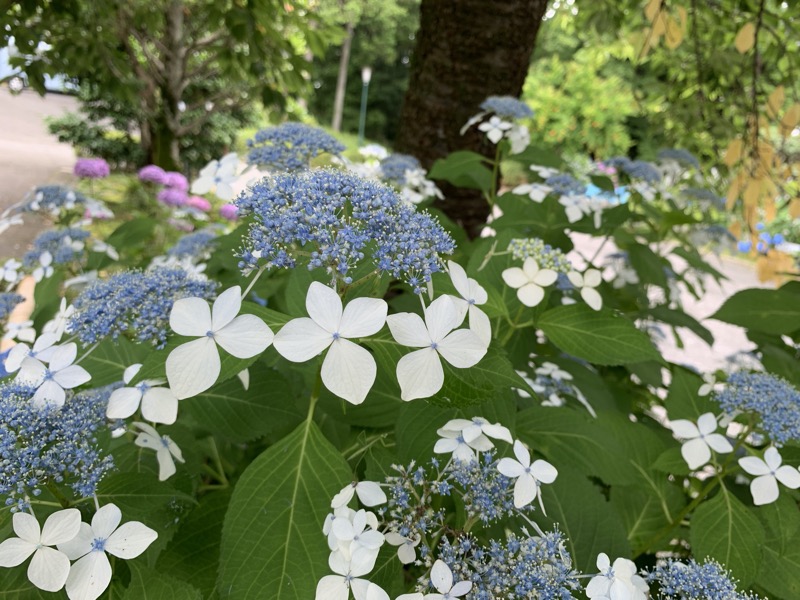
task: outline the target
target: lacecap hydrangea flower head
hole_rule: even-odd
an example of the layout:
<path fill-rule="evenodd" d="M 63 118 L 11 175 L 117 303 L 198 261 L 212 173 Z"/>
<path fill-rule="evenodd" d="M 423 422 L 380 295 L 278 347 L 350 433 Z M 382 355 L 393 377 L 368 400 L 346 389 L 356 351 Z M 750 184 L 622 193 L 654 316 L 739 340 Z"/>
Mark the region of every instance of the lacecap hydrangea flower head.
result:
<path fill-rule="evenodd" d="M 291 122 L 263 129 L 256 133 L 253 139 L 247 140 L 247 145 L 250 150 L 247 157 L 247 162 L 261 168 L 277 171 L 296 171 L 308 169 L 310 160 L 324 153 L 339 155 L 346 147 L 322 129 L 300 123 Z"/>
<path fill-rule="evenodd" d="M 236 200 L 241 214 L 252 216 L 252 222 L 241 253 L 240 267 L 247 272 L 263 266 L 270 268 L 293 268 L 301 263 L 311 269 L 323 269 L 334 278 L 346 285 L 352 283 L 351 273 L 363 260 L 371 260 L 377 273 L 385 273 L 394 278 L 404 280 L 419 294 L 433 273 L 444 269 L 441 255 L 452 254 L 456 244 L 435 218 L 404 203 L 393 189 L 377 183 L 364 180 L 350 173 L 331 170 L 314 170 L 309 172 L 283 174 L 262 179 Z"/>

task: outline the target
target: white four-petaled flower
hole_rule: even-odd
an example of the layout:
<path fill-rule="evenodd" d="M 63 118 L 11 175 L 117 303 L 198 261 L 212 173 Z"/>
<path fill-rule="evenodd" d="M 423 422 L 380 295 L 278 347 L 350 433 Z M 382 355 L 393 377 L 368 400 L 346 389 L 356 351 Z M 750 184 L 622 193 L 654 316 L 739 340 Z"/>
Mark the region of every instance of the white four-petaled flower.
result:
<path fill-rule="evenodd" d="M 488 317 L 478 306 L 487 303 L 488 295 L 485 289 L 474 279 L 468 277 L 463 267 L 453 261 L 448 261 L 449 274 L 454 287 L 461 297 L 452 297 L 462 315 L 468 315 L 470 329 L 475 332 L 484 344 L 488 346 L 491 341 L 491 324 Z"/>
<path fill-rule="evenodd" d="M 399 344 L 420 349 L 403 356 L 398 363 L 396 371 L 401 390 L 401 399 L 408 400 L 432 396 L 440 390 L 444 382 L 444 373 L 440 357 L 456 368 L 469 368 L 478 363 L 486 353 L 487 347 L 476 333 L 467 329 L 460 329 L 453 331 L 460 323 L 462 318 L 451 296 L 441 296 L 424 309 L 424 319 L 413 313 L 399 313 L 387 317 L 387 322 L 394 338 Z"/>
<path fill-rule="evenodd" d="M 230 153 L 218 161 L 214 159 L 206 165 L 199 173 L 199 178 L 192 183 L 191 190 L 193 194 L 203 195 L 212 191 L 221 200 L 228 201 L 232 200 L 234 195 L 232 184 L 237 179 L 238 157 L 235 153 Z"/>
<path fill-rule="evenodd" d="M 147 379 L 132 387 L 125 387 L 114 390 L 109 399 L 106 414 L 109 419 L 125 419 L 134 414 L 141 404 L 142 415 L 146 420 L 158 423 L 171 424 L 176 421 L 178 406 L 178 400 L 173 392 L 167 387 L 159 387 L 167 382 L 163 379 Z M 137 375 L 141 368 L 142 364 L 134 364 L 125 369 L 122 379 L 126 385 Z"/>
<path fill-rule="evenodd" d="M 72 566 L 66 581 L 66 592 L 71 599 L 96 600 L 105 590 L 111 581 L 112 569 L 106 553 L 122 559 L 132 559 L 143 553 L 157 537 L 157 532 L 139 522 L 130 522 L 120 525 L 122 517 L 120 509 L 115 504 L 107 504 L 99 509 L 92 518 L 91 525 L 82 522 L 77 536 L 68 542 L 58 544 L 58 549 L 70 559 L 76 561 Z"/>
<path fill-rule="evenodd" d="M 351 403 L 359 404 L 364 401 L 375 380 L 377 369 L 375 361 L 370 352 L 349 340 L 375 334 L 381 329 L 386 321 L 388 306 L 384 300 L 369 298 L 357 298 L 349 302 L 344 309 L 339 295 L 331 288 L 319 282 L 313 282 L 307 291 L 306 306 L 309 317 L 293 319 L 279 331 L 274 340 L 275 349 L 285 358 L 293 362 L 305 362 L 328 349 L 321 370 L 322 381 L 328 390 Z"/>
<path fill-rule="evenodd" d="M 180 449 L 170 437 L 166 435 L 162 436 L 151 426 L 145 423 L 138 422 L 131 423 L 140 430 L 140 432 L 134 442 L 136 446 L 151 449 L 155 451 L 159 467 L 159 480 L 164 481 L 173 475 L 176 471 L 174 461 L 185 462 Z"/>
<path fill-rule="evenodd" d="M 669 425 L 676 437 L 685 440 L 681 448 L 681 453 L 690 469 L 697 469 L 707 464 L 711 458 L 711 450 L 721 453 L 728 453 L 733 451 L 732 445 L 722 434 L 714 433 L 718 426 L 717 420 L 713 413 L 708 412 L 700 416 L 696 425 L 692 421 L 683 419 L 671 421 Z"/>
<path fill-rule="evenodd" d="M 793 467 L 786 465 L 781 466 L 782 458 L 778 450 L 774 447 L 769 447 L 764 454 L 764 459 L 752 456 L 741 458 L 738 461 L 743 470 L 752 475 L 756 476 L 750 484 L 750 489 L 755 506 L 769 504 L 777 500 L 779 496 L 778 482 L 791 489 L 800 488 L 800 471 Z"/>
<path fill-rule="evenodd" d="M 60 590 L 66 582 L 70 569 L 69 558 L 62 552 L 51 547 L 73 540 L 78 534 L 81 523 L 80 511 L 76 509 L 64 509 L 49 515 L 41 529 L 35 517 L 26 513 L 18 512 L 13 515 L 13 528 L 18 537 L 8 539 L 0 544 L 0 567 L 14 567 L 22 563 L 32 555 L 32 559 L 27 572 L 29 580 L 39 589 L 52 592 Z"/>
<path fill-rule="evenodd" d="M 351 589 L 356 600 L 389 600 L 389 596 L 383 589 L 361 577 L 369 573 L 374 567 L 377 553 L 361 548 L 348 557 L 344 552 L 331 552 L 329 559 L 329 567 L 336 575 L 323 576 L 318 583 L 316 590 L 315 600 L 348 600 Z"/>
<path fill-rule="evenodd" d="M 417 536 L 413 539 L 401 535 L 395 532 L 389 532 L 385 534 L 386 542 L 393 546 L 398 546 L 397 555 L 400 561 L 404 564 L 410 564 L 414 562 L 416 558 L 416 553 L 415 548 L 421 543 L 421 537 Z"/>
<path fill-rule="evenodd" d="M 428 594 L 425 596 L 425 600 L 450 600 L 464 596 L 472 590 L 472 583 L 468 581 L 453 582 L 453 574 L 450 568 L 441 560 L 437 560 L 434 564 L 431 570 L 431 583 L 438 593 Z"/>
<path fill-rule="evenodd" d="M 364 505 L 370 507 L 388 502 L 385 494 L 378 483 L 369 481 L 361 481 L 359 482 L 354 482 L 348 485 L 335 495 L 331 502 L 331 508 L 336 509 L 347 505 L 352 499 L 354 495 L 358 496 L 360 502 Z"/>
<path fill-rule="evenodd" d="M 505 269 L 502 273 L 502 277 L 505 283 L 516 290 L 520 302 L 529 307 L 533 307 L 539 304 L 544 297 L 544 287 L 554 284 L 558 277 L 557 271 L 549 269 L 541 269 L 533 257 L 527 257 L 524 262 L 522 268 L 516 267 Z"/>
<path fill-rule="evenodd" d="M 507 477 L 516 479 L 514 491 L 514 501 L 515 507 L 520 508 L 526 506 L 538 497 L 542 512 L 546 514 L 544 508 L 539 486 L 543 484 L 549 484 L 556 480 L 558 472 L 549 462 L 539 459 L 531 463 L 530 453 L 520 440 L 516 440 L 513 445 L 516 460 L 509 458 L 502 458 L 497 465 L 498 470 Z"/>
<path fill-rule="evenodd" d="M 481 123 L 478 127 L 478 129 L 486 134 L 486 136 L 492 143 L 497 144 L 504 136 L 506 131 L 512 128 L 512 123 L 504 121 L 497 116 L 492 116 L 489 120 Z"/>
<path fill-rule="evenodd" d="M 0 279 L 9 283 L 15 283 L 19 277 L 18 270 L 23 264 L 14 259 L 8 259 L 0 269 Z"/>
<path fill-rule="evenodd" d="M 77 344 L 69 343 L 57 347 L 50 356 L 49 365 L 45 366 L 41 361 L 30 356 L 23 359 L 17 376 L 18 380 L 37 388 L 32 399 L 33 405 L 42 408 L 49 404 L 60 408 L 65 403 L 67 389 L 72 389 L 86 383 L 91 379 L 91 375 L 81 366 L 73 364 L 77 356 Z"/>
<path fill-rule="evenodd" d="M 602 297 L 596 289 L 602 281 L 602 276 L 600 271 L 595 269 L 588 269 L 582 274 L 575 271 L 571 271 L 567 273 L 567 277 L 574 287 L 579 290 L 582 298 L 593 310 L 598 311 L 602 308 Z"/>
<path fill-rule="evenodd" d="M 18 343 L 10 350 L 6 359 L 5 368 L 8 373 L 16 372 L 20 367 L 24 359 L 29 356 L 35 358 L 44 363 L 49 362 L 52 355 L 59 347 L 55 345 L 58 340 L 57 335 L 52 333 L 44 333 L 35 340 L 32 348 L 24 343 Z"/>
<path fill-rule="evenodd" d="M 597 567 L 600 573 L 592 578 L 586 588 L 586 594 L 590 600 L 646 600 L 649 588 L 645 580 L 637 574 L 636 566 L 633 561 L 623 558 L 617 558 L 612 565 L 608 556 L 604 553 L 600 553 L 597 558 Z"/>
<path fill-rule="evenodd" d="M 251 358 L 263 352 L 272 342 L 273 332 L 260 318 L 250 314 L 238 315 L 242 302 L 240 286 L 233 286 L 218 296 L 210 310 L 207 301 L 200 298 L 187 298 L 178 300 L 174 303 L 170 316 L 170 326 L 177 334 L 199 338 L 176 347 L 169 355 L 166 362 L 166 373 L 170 388 L 179 400 L 198 395 L 213 386 L 221 372 L 221 362 L 217 345 L 236 358 Z"/>

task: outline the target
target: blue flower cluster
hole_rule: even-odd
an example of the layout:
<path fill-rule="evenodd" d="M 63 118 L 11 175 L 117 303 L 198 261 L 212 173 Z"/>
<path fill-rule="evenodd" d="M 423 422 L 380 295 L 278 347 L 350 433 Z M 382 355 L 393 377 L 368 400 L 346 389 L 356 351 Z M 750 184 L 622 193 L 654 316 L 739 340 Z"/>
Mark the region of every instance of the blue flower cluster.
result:
<path fill-rule="evenodd" d="M 85 254 L 84 242 L 91 234 L 87 231 L 76 228 L 67 228 L 58 230 L 45 231 L 37 237 L 33 243 L 33 249 L 24 255 L 23 262 L 26 267 L 34 267 L 39 264 L 40 256 L 45 252 L 49 252 L 53 259 L 53 264 L 67 264 L 81 259 Z"/>
<path fill-rule="evenodd" d="M 14 307 L 25 300 L 24 296 L 14 293 L 0 293 L 0 321 L 4 321 L 12 311 Z"/>
<path fill-rule="evenodd" d="M 763 223 L 758 223 L 755 230 L 760 231 L 756 245 L 756 250 L 760 253 L 766 253 L 772 247 L 782 244 L 785 240 L 783 235 L 779 233 L 775 234 L 770 234 L 764 230 L 765 227 Z M 749 252 L 752 248 L 752 241 L 748 240 L 738 242 L 738 250 L 741 252 Z"/>
<path fill-rule="evenodd" d="M 406 281 L 419 293 L 432 274 L 442 269 L 440 254 L 451 254 L 455 247 L 454 241 L 434 218 L 425 212 L 419 212 L 401 200 L 395 191 L 384 185 L 363 180 L 354 174 L 330 170 L 315 170 L 302 173 L 289 173 L 262 179 L 236 200 L 240 213 L 254 216 L 241 254 L 240 267 L 245 270 L 257 268 L 262 260 L 271 268 L 294 268 L 300 256 L 308 256 L 308 269 L 322 268 L 349 284 L 351 271 L 369 254 L 377 270 Z"/>
<path fill-rule="evenodd" d="M 670 560 L 658 565 L 647 577 L 648 582 L 658 584 L 660 593 L 658 597 L 664 600 L 758 600 L 758 596 L 747 592 L 739 592 L 735 581 L 731 579 L 730 575 L 718 562 L 708 559 L 702 563 L 698 563 L 693 559 L 686 563 Z"/>
<path fill-rule="evenodd" d="M 117 385 L 68 396 L 61 409 L 51 406 L 41 409 L 33 406 L 31 399 L 35 389 L 14 383 L 0 385 L 0 496 L 5 497 L 5 506 L 13 506 L 12 510 L 25 510 L 29 505 L 29 500 L 40 495 L 43 487 L 50 482 L 69 485 L 78 498 L 92 496 L 104 475 L 114 467 L 113 459 L 98 447 L 97 435 L 105 425 L 105 412 L 110 394 Z"/>
<path fill-rule="evenodd" d="M 492 112 L 502 118 L 520 119 L 532 117 L 534 113 L 528 105 L 516 98 L 511 96 L 488 96 L 480 106 L 482 110 Z"/>
<path fill-rule="evenodd" d="M 291 122 L 263 129 L 256 133 L 253 139 L 247 141 L 247 145 L 251 149 L 248 154 L 248 163 L 258 165 L 259 167 L 281 171 L 295 171 L 308 169 L 311 159 L 321 154 L 326 153 L 337 155 L 344 151 L 345 146 L 322 129 L 300 123 Z"/>
<path fill-rule="evenodd" d="M 169 317 L 174 301 L 186 297 L 210 298 L 214 295 L 217 283 L 194 279 L 184 270 L 177 268 L 157 268 L 145 272 L 129 271 L 117 274 L 106 280 L 96 282 L 83 291 L 74 301 L 75 312 L 68 322 L 68 331 L 77 335 L 83 344 L 92 344 L 110 336 L 113 340 L 122 335 L 129 335 L 138 342 L 150 342 L 158 348 L 165 346 L 168 331 Z"/>
<path fill-rule="evenodd" d="M 529 504 L 525 509 L 518 509 L 514 507 L 513 496 L 514 482 L 500 473 L 497 469 L 497 461 L 494 457 L 494 453 L 490 451 L 481 453 L 481 461 L 467 462 L 453 461 L 447 471 L 451 478 L 451 482 L 458 485 L 463 491 L 463 500 L 468 518 L 476 517 L 485 523 L 496 521 L 506 516 L 516 515 L 522 512 L 533 511 L 533 504 Z"/>
<path fill-rule="evenodd" d="M 687 150 L 681 149 L 664 149 L 658 152 L 658 160 L 663 161 L 671 160 L 694 168 L 699 168 L 700 164 L 697 158 Z"/>
<path fill-rule="evenodd" d="M 214 241 L 217 236 L 216 232 L 210 229 L 206 229 L 183 236 L 168 252 L 168 256 L 173 256 L 177 258 L 188 257 L 197 260 L 204 260 L 211 256 L 214 246 Z"/>
<path fill-rule="evenodd" d="M 760 419 L 759 426 L 769 437 L 774 445 L 779 447 L 786 443 L 800 440 L 800 391 L 783 379 L 767 373 L 736 372 L 730 376 L 724 390 L 716 395 L 716 400 L 724 411 L 730 414 L 736 411 L 755 413 Z"/>
<path fill-rule="evenodd" d="M 559 174 L 548 177 L 544 182 L 544 184 L 553 189 L 556 194 L 563 195 L 575 195 L 584 193 L 586 189 L 586 186 L 571 175 L 567 174 Z"/>
<path fill-rule="evenodd" d="M 686 188 L 681 191 L 686 196 L 698 200 L 702 202 L 706 202 L 720 209 L 724 208 L 726 202 L 725 198 L 709 190 L 702 188 Z"/>
<path fill-rule="evenodd" d="M 529 257 L 534 258 L 540 268 L 545 268 L 553 270 L 560 274 L 565 274 L 572 270 L 572 266 L 565 254 L 559 249 L 551 246 L 538 238 L 514 238 L 509 243 L 507 249 L 515 259 L 523 261 Z"/>
<path fill-rule="evenodd" d="M 626 157 L 621 156 L 608 159 L 603 163 L 625 173 L 632 179 L 640 179 L 648 183 L 657 183 L 663 178 L 658 169 L 648 162 L 640 160 L 632 160 Z"/>
<path fill-rule="evenodd" d="M 406 184 L 406 171 L 411 170 L 421 169 L 421 163 L 413 156 L 399 153 L 395 153 L 388 156 L 380 162 L 380 173 L 381 179 L 391 184 L 401 187 Z"/>
<path fill-rule="evenodd" d="M 86 198 L 81 192 L 73 190 L 67 187 L 58 185 L 47 185 L 35 188 L 33 192 L 33 197 L 22 205 L 21 210 L 26 212 L 43 211 L 53 213 L 59 212 L 63 208 L 71 207 L 76 204 L 82 204 L 86 202 Z"/>
<path fill-rule="evenodd" d="M 455 539 L 452 543 L 445 539 L 440 546 L 440 557 L 450 568 L 454 575 L 454 581 L 468 580 L 474 584 L 468 598 L 475 600 L 493 600 L 497 598 L 536 598 L 554 600 L 574 598 L 572 592 L 581 588 L 569 553 L 566 549 L 564 536 L 556 530 L 541 536 L 531 536 L 521 537 L 509 532 L 505 541 L 491 540 L 488 547 L 478 544 L 474 538 L 465 535 Z"/>

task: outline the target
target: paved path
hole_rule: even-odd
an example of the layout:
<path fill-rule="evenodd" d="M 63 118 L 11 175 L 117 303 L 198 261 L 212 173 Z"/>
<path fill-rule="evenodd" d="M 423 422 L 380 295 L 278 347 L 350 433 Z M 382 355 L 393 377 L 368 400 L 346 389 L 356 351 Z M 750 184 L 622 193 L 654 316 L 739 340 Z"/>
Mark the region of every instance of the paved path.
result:
<path fill-rule="evenodd" d="M 706 258 L 712 266 L 728 278 L 718 285 L 709 276 L 707 280 L 705 293 L 699 301 L 684 291 L 681 296 L 681 302 L 685 311 L 703 324 L 714 335 L 714 343 L 712 347 L 688 329 L 682 328 L 678 330 L 683 342 L 684 348 L 679 348 L 672 335 L 670 329 L 664 328 L 669 338 L 659 343 L 659 347 L 666 359 L 675 363 L 689 365 L 703 372 L 712 372 L 718 369 L 726 369 L 728 356 L 738 352 L 752 350 L 755 346 L 747 338 L 742 328 L 708 318 L 733 294 L 743 289 L 758 287 L 775 287 L 772 285 L 759 282 L 753 264 L 735 257 L 719 257 L 710 255 Z M 577 233 L 575 238 L 577 251 L 584 257 L 594 256 L 602 240 Z M 603 257 L 616 251 L 612 243 L 606 243 L 599 256 Z M 677 271 L 683 271 L 684 265 L 675 264 Z"/>
<path fill-rule="evenodd" d="M 30 189 L 38 185 L 68 181 L 75 161 L 74 152 L 69 145 L 60 143 L 48 133 L 44 118 L 48 116 L 57 116 L 77 109 L 78 103 L 74 97 L 58 94 L 48 94 L 44 97 L 27 90 L 17 96 L 11 95 L 5 87 L 0 87 L 0 184 L 0 211 L 21 200 Z M 26 215 L 26 224 L 13 227 L 0 236 L 0 257 L 19 256 L 24 252 L 27 245 L 45 225 L 41 219 L 31 215 Z"/>

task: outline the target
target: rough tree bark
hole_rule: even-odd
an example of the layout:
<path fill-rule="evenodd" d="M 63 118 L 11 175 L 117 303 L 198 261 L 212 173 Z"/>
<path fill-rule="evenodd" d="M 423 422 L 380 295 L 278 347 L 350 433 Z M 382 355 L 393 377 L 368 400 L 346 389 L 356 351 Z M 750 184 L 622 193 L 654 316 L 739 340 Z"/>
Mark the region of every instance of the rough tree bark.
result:
<path fill-rule="evenodd" d="M 547 8 L 548 0 L 422 0 L 420 11 L 420 25 L 412 62 L 409 85 L 401 112 L 401 125 L 396 146 L 399 151 L 414 155 L 428 168 L 439 158 L 459 149 L 469 149 L 488 156 L 494 156 L 494 149 L 475 128 L 462 137 L 459 131 L 469 117 L 478 112 L 480 103 L 489 95 L 520 96 L 541 22 Z M 446 198 L 438 204 L 448 216 L 465 227 L 472 237 L 477 235 L 488 214 L 488 207 L 479 192 L 441 185 Z"/>

